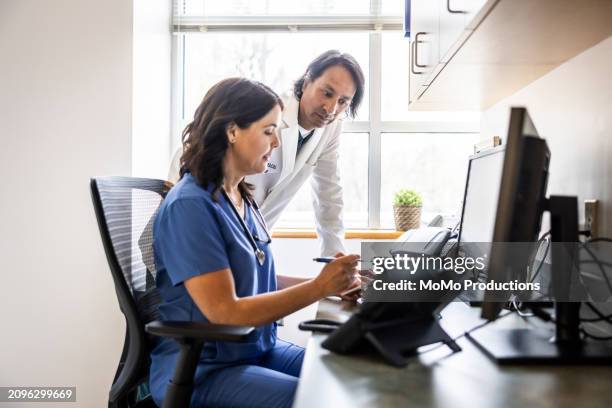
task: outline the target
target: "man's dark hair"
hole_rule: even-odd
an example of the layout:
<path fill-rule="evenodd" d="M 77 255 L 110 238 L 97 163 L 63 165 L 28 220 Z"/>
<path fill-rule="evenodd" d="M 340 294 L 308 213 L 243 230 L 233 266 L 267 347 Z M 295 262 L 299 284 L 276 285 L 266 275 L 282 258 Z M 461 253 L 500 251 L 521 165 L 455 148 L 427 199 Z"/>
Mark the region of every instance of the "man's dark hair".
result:
<path fill-rule="evenodd" d="M 353 56 L 349 54 L 341 52 L 337 50 L 328 50 L 317 57 L 309 64 L 305 72 L 294 84 L 294 95 L 299 101 L 301 98 L 303 85 L 306 80 L 313 81 L 319 77 L 329 68 L 335 66 L 341 66 L 348 70 L 351 75 L 355 85 L 356 91 L 348 110 L 348 114 L 354 118 L 363 98 L 365 79 L 361 68 Z"/>
<path fill-rule="evenodd" d="M 262 83 L 243 78 L 228 78 L 217 83 L 208 91 L 195 113 L 193 121 L 187 125 L 182 134 L 183 146 L 183 153 L 180 160 L 180 172 L 181 178 L 188 170 L 193 176 L 199 185 L 207 189 L 210 183 L 214 184 L 213 199 L 222 186 L 223 176 L 223 163 L 229 144 L 227 133 L 227 128 L 232 124 L 244 129 L 263 117 L 277 105 L 283 108 L 283 103 L 277 94 L 267 86 Z M 241 193 L 251 199 L 251 186 L 243 180 L 238 186 Z"/>

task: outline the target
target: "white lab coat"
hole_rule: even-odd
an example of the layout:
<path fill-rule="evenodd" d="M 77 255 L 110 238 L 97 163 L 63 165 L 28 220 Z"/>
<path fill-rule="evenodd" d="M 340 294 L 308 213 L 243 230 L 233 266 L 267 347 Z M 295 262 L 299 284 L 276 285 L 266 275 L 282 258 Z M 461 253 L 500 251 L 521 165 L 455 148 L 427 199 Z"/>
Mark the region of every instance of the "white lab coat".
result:
<path fill-rule="evenodd" d="M 273 150 L 266 172 L 246 177 L 246 181 L 255 186 L 254 197 L 269 227 L 272 228 L 290 201 L 311 174 L 311 194 L 316 223 L 317 234 L 321 242 L 321 256 L 332 256 L 339 252 L 345 252 L 343 244 L 344 227 L 342 218 L 343 198 L 338 166 L 339 143 L 342 126 L 341 120 L 336 120 L 324 128 L 318 128 L 296 156 L 298 136 L 298 113 L 299 101 L 292 96 L 283 99 L 285 107 L 280 128 L 281 146 Z M 179 148 L 173 159 L 168 177 L 173 183 L 179 180 L 179 161 L 181 152 Z"/>

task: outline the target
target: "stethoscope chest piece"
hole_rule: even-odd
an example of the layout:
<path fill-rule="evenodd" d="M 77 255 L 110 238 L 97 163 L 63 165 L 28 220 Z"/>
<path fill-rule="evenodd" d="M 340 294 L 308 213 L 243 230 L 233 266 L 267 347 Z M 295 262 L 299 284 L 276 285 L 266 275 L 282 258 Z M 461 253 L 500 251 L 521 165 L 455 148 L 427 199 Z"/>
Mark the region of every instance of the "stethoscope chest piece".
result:
<path fill-rule="evenodd" d="M 261 249 L 257 249 L 255 253 L 257 260 L 261 267 L 263 265 L 265 261 L 265 254 Z"/>

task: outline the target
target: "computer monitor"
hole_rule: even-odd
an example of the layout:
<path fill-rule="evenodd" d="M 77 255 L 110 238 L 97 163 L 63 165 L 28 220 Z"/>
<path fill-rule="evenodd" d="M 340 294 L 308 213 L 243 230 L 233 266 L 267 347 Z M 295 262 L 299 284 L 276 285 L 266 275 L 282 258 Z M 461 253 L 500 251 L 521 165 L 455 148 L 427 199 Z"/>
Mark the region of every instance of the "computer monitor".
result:
<path fill-rule="evenodd" d="M 495 222 L 495 217 L 505 149 L 504 145 L 470 156 L 468 164 L 468 169 L 461 215 L 457 250 L 460 256 L 470 256 L 475 257 L 483 253 L 489 253 Z"/>
<path fill-rule="evenodd" d="M 546 196 L 550 152 L 545 140 L 540 138 L 526 109 L 522 108 L 512 108 L 511 112 L 500 186 L 492 238 L 493 243 L 525 243 L 529 249 L 528 243 L 535 243 L 538 239 Z M 515 280 L 523 283 L 527 278 L 527 258 L 522 262 L 512 258 L 514 248 L 509 245 L 492 245 L 487 279 L 504 282 Z M 499 292 L 486 291 L 484 300 L 483 317 L 490 320 L 495 319 L 503 305 Z M 509 298 L 512 293 L 506 293 Z"/>

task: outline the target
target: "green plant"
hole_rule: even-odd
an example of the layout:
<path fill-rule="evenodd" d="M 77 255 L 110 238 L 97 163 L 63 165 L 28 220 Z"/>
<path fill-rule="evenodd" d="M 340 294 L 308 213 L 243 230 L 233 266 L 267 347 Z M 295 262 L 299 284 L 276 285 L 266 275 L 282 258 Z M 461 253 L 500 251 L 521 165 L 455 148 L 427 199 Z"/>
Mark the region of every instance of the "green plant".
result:
<path fill-rule="evenodd" d="M 399 206 L 407 206 L 422 207 L 422 199 L 421 195 L 417 192 L 413 190 L 401 189 L 395 193 L 394 198 L 394 205 Z"/>

